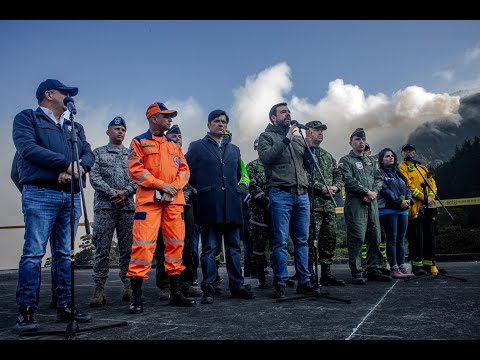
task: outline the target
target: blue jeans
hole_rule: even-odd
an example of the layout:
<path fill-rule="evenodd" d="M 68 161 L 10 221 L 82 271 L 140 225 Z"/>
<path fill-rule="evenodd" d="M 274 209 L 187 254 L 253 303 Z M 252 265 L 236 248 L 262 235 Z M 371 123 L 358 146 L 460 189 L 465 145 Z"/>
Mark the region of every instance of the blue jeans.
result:
<path fill-rule="evenodd" d="M 240 230 L 242 225 L 226 225 L 201 225 L 201 232 L 202 249 L 201 258 L 201 262 L 203 278 L 202 283 L 202 290 L 206 284 L 215 287 L 215 280 L 217 272 L 215 257 L 217 249 L 221 243 L 221 238 L 223 233 L 225 244 L 226 266 L 229 279 L 229 287 L 231 291 L 244 287 L 244 279 L 242 275 L 241 262 L 241 237 Z"/>
<path fill-rule="evenodd" d="M 71 193 L 50 190 L 30 185 L 24 185 L 22 193 L 22 209 L 24 216 L 25 229 L 23 253 L 19 263 L 19 273 L 16 294 L 16 301 L 18 306 L 36 306 L 37 295 L 40 285 L 42 259 L 45 255 L 47 243 L 50 236 L 52 252 L 53 277 L 56 281 L 56 289 L 55 294 L 59 306 L 70 302 L 71 292 L 71 261 L 70 257 L 71 243 L 70 221 L 71 199 Z M 75 195 L 75 217 L 74 232 L 81 214 L 80 201 L 80 193 Z"/>
<path fill-rule="evenodd" d="M 408 224 L 408 215 L 394 214 L 387 214 L 379 217 L 383 227 L 384 227 L 386 236 L 386 250 L 388 262 L 392 266 L 404 264 L 405 260 L 404 240 Z"/>
<path fill-rule="evenodd" d="M 294 245 L 294 254 L 295 268 L 296 272 L 299 276 L 299 285 L 308 282 L 311 275 L 308 269 L 308 243 L 310 216 L 310 206 L 308 194 L 298 195 L 283 191 L 272 186 L 269 191 L 271 221 L 273 232 L 273 271 L 274 275 L 273 280 L 274 284 L 285 286 L 288 279 L 288 270 L 287 266 L 288 256 L 288 244 L 289 232 Z"/>

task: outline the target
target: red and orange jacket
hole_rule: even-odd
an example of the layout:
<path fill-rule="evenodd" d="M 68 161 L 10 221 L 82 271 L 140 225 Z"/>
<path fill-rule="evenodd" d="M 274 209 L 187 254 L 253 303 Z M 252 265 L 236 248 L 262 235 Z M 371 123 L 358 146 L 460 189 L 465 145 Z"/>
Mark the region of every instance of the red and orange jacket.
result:
<path fill-rule="evenodd" d="M 181 148 L 174 142 L 163 134 L 159 136 L 152 134 L 149 129 L 147 132 L 135 137 L 130 144 L 130 151 L 128 161 L 128 167 L 130 176 L 133 181 L 137 183 L 136 200 L 137 206 L 154 201 L 155 189 L 161 189 L 164 183 L 170 183 L 179 190 L 170 204 L 174 204 L 185 205 L 185 200 L 182 189 L 188 183 L 190 175 L 190 171 Z"/>

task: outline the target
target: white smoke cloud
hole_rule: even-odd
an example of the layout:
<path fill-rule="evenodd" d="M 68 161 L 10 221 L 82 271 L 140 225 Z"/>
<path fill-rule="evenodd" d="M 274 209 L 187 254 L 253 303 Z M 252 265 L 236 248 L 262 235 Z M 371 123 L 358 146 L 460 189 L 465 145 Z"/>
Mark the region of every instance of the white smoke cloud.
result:
<path fill-rule="evenodd" d="M 233 132 L 233 142 L 240 146 L 243 158 L 246 163 L 252 160 L 256 157 L 256 152 L 253 151 L 253 143 L 256 137 L 265 129 L 269 122 L 268 114 L 272 105 L 285 101 L 284 94 L 288 93 L 292 88 L 293 84 L 290 78 L 290 67 L 283 62 L 266 69 L 255 75 L 248 76 L 244 85 L 234 90 L 234 103 L 231 109 L 230 122 L 229 127 Z"/>
<path fill-rule="evenodd" d="M 264 70 L 256 76 L 248 77 L 245 85 L 235 90 L 235 102 L 232 112 L 239 120 L 239 136 L 234 141 L 241 149 L 245 163 L 252 160 L 258 156 L 253 150 L 253 141 L 269 123 L 268 112 L 271 106 L 282 101 L 287 101 L 293 118 L 304 124 L 312 120 L 320 120 L 328 126 L 323 145 L 337 160 L 350 151 L 349 138 L 352 132 L 358 127 L 364 127 L 368 140 L 374 153 L 385 147 L 398 148 L 405 142 L 409 134 L 418 126 L 432 120 L 445 120 L 458 121 L 459 97 L 446 94 L 433 94 L 418 86 L 410 86 L 393 94 L 390 98 L 382 93 L 366 96 L 359 86 L 345 83 L 341 78 L 330 82 L 327 93 L 316 102 L 312 102 L 294 95 L 287 100 L 286 96 L 292 87 L 289 67 L 285 62 Z"/>

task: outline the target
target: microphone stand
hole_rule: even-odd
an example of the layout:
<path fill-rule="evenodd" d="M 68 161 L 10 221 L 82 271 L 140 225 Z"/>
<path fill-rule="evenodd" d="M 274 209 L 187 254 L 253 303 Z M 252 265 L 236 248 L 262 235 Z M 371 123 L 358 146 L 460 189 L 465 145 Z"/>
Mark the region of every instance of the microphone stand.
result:
<path fill-rule="evenodd" d="M 313 235 L 314 257 L 315 266 L 313 268 L 315 281 L 313 294 L 298 296 L 294 297 L 277 299 L 276 302 L 288 301 L 313 297 L 316 299 L 319 298 L 324 298 L 341 302 L 348 304 L 351 304 L 351 300 L 330 296 L 328 292 L 322 293 L 320 285 L 319 287 L 317 245 L 318 241 L 316 231 L 316 224 L 314 206 L 311 206 L 310 209 L 310 217 L 313 221 Z M 320 175 L 323 183 L 328 190 L 329 186 L 326 181 L 320 168 L 316 156 L 312 152 L 306 141 L 305 137 L 301 131 L 299 131 L 304 142 L 305 146 L 314 162 L 315 167 L 310 169 L 312 181 L 313 181 L 310 201 L 312 205 L 315 204 L 314 171 L 316 169 Z M 330 199 L 336 208 L 337 205 L 333 196 L 329 190 Z"/>
<path fill-rule="evenodd" d="M 441 200 L 438 196 L 422 173 L 417 166 L 418 162 L 413 162 L 413 163 L 418 174 L 422 177 L 423 181 L 421 184 L 423 191 L 424 196 L 422 209 L 420 210 L 419 219 L 423 228 L 424 224 L 430 232 L 431 230 L 433 216 L 430 209 L 435 209 L 429 206 L 428 199 L 427 186 L 434 195 L 434 197 L 438 200 L 442 207 L 445 211 L 450 219 L 454 223 L 456 222 L 451 214 L 444 205 Z M 433 263 L 431 267 L 431 273 L 424 275 L 412 277 L 413 278 L 404 279 L 404 282 L 425 277 L 433 276 L 437 277 L 441 276 L 458 280 L 465 282 L 467 281 L 467 279 L 443 274 L 439 272 L 435 265 L 435 251 L 436 253 L 435 244 L 436 240 L 432 233 L 432 255 L 432 259 Z"/>
<path fill-rule="evenodd" d="M 75 200 L 74 171 L 74 163 L 76 162 L 78 177 L 78 181 L 81 195 L 81 199 L 86 233 L 87 234 L 81 237 L 87 239 L 92 238 L 90 231 L 90 227 L 86 209 L 84 192 L 83 187 L 83 181 L 80 170 L 80 166 L 77 143 L 77 135 L 74 120 L 73 111 L 69 110 L 70 115 L 69 118 L 71 125 L 71 166 L 72 174 L 70 190 L 71 196 L 70 221 L 70 251 L 71 262 L 70 266 L 71 280 L 71 292 L 70 309 L 71 311 L 70 318 L 65 331 L 60 331 L 56 330 L 50 331 L 42 331 L 19 333 L 20 336 L 34 336 L 45 335 L 66 334 L 67 339 L 73 339 L 76 333 L 82 331 L 79 327 L 78 322 L 75 318 L 75 280 L 75 253 L 74 255 L 75 247 Z M 83 331 L 101 329 L 127 325 L 126 320 L 112 324 L 95 326 L 83 330 Z"/>

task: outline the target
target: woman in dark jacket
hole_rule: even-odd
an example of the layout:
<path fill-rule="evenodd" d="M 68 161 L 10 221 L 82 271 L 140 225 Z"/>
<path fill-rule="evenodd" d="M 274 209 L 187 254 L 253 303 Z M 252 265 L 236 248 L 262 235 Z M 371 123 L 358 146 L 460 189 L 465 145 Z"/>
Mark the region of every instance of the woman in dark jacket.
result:
<path fill-rule="evenodd" d="M 383 185 L 377 200 L 379 211 L 379 217 L 386 234 L 386 246 L 387 258 L 390 265 L 391 275 L 392 278 L 403 278 L 412 277 L 413 275 L 407 268 L 405 264 L 405 259 L 404 240 L 408 223 L 408 210 L 413 201 L 410 189 L 406 184 L 406 180 L 403 175 L 398 169 L 397 157 L 394 151 L 389 148 L 385 148 L 378 154 L 379 170 L 383 178 Z"/>

